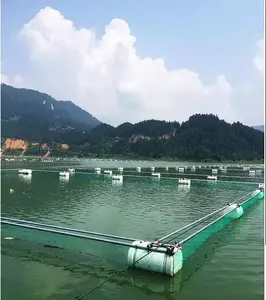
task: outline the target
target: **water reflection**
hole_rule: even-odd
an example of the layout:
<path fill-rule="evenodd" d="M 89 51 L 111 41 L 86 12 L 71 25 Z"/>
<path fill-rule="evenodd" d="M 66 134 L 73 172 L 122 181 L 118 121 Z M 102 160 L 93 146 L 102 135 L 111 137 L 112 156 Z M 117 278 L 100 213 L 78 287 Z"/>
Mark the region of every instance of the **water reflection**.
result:
<path fill-rule="evenodd" d="M 19 179 L 22 181 L 27 183 L 30 184 L 32 179 L 32 174 L 17 174 L 19 175 Z"/>
<path fill-rule="evenodd" d="M 112 186 L 122 186 L 123 185 L 123 181 L 117 180 L 112 180 Z"/>
<path fill-rule="evenodd" d="M 70 178 L 69 176 L 59 176 L 59 182 L 64 183 L 68 183 Z"/>
<path fill-rule="evenodd" d="M 190 190 L 191 186 L 189 185 L 185 185 L 179 184 L 177 187 L 179 192 L 181 192 L 183 194 L 187 194 Z"/>

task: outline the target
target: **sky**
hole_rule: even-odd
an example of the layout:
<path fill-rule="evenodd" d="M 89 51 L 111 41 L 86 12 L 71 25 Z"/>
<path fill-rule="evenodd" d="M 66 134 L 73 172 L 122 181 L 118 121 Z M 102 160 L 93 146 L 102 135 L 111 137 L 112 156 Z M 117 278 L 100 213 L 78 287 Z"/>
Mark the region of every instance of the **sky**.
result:
<path fill-rule="evenodd" d="M 81 0 L 77 1 L 55 0 L 1 0 L 2 36 L 1 81 L 16 87 L 31 88 L 49 94 L 58 100 L 70 100 L 102 121 L 116 126 L 124 122 L 138 122 L 145 119 L 156 119 L 183 122 L 196 113 L 212 113 L 229 122 L 239 121 L 247 125 L 264 124 L 264 5 L 263 0 L 182 0 L 144 0 L 125 1 L 121 0 Z"/>

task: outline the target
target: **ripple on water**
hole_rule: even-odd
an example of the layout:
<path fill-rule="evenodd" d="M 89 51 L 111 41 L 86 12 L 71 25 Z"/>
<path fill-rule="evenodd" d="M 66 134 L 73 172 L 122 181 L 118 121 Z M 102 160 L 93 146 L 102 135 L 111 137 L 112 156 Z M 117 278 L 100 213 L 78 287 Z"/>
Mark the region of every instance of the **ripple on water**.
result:
<path fill-rule="evenodd" d="M 101 176 L 76 174 L 66 183 L 60 182 L 56 173 L 34 173 L 30 184 L 20 181 L 16 175 L 2 177 L 2 213 L 6 215 L 19 218 L 95 231 L 149 239 L 154 239 L 187 224 L 219 207 L 244 195 L 254 187 L 246 185 L 214 184 L 192 182 L 191 188 L 180 188 L 175 180 L 165 179 L 155 182 L 148 178 L 135 178 L 125 177 L 122 186 L 113 186 L 110 179 Z M 170 282 L 175 291 L 174 298 L 169 297 L 169 290 L 159 287 L 164 280 L 157 274 L 152 281 L 148 281 L 151 275 L 145 272 L 133 273 L 142 275 L 133 280 L 134 284 L 130 284 L 133 300 L 137 297 L 141 299 L 196 299 L 200 298 L 221 300 L 241 298 L 243 300 L 260 299 L 263 294 L 263 201 L 251 207 L 249 212 L 242 219 L 235 222 L 205 244 L 187 263 L 180 274 Z M 86 274 L 82 276 L 77 274 L 84 272 L 84 265 L 76 263 L 71 264 L 67 259 L 63 264 L 73 268 L 65 278 L 66 270 L 60 269 L 47 261 L 45 265 L 50 264 L 50 274 L 56 277 L 61 275 L 65 280 L 64 285 L 68 293 L 76 291 L 78 283 L 80 289 L 87 289 L 90 276 Z M 127 274 L 117 278 L 115 284 L 109 283 L 94 299 L 115 299 L 112 294 L 121 299 L 127 298 L 129 294 L 123 291 L 129 286 Z M 31 270 L 31 274 L 42 271 L 42 263 L 36 262 L 35 268 Z M 34 276 L 23 279 L 34 287 Z M 103 262 L 103 276 L 105 276 L 104 269 L 115 270 Z M 51 292 L 50 299 L 60 299 Z M 14 189 L 15 193 L 9 194 L 10 187 Z M 25 257 L 23 263 L 30 268 Z M 47 287 L 48 283 L 44 283 L 40 289 Z M 154 285 L 154 279 L 158 278 L 158 284 Z M 15 264 L 21 264 L 18 257 Z M 87 257 L 88 264 L 94 265 Z M 91 280 L 91 285 L 96 284 L 95 280 Z M 94 277 L 101 271 L 95 271 Z M 52 272 L 56 269 L 60 273 Z M 25 269 L 20 265 L 21 271 Z M 42 277 L 39 282 L 44 282 Z"/>

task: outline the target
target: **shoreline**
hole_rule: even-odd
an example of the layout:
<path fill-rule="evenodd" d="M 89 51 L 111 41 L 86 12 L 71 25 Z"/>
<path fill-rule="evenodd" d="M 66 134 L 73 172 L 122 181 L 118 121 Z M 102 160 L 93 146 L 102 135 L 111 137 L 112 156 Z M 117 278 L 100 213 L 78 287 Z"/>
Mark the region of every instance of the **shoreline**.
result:
<path fill-rule="evenodd" d="M 258 160 L 237 160 L 239 161 L 225 160 L 221 161 L 208 159 L 202 160 L 185 160 L 174 158 L 165 158 L 157 159 L 141 157 L 119 156 L 104 156 L 100 157 L 90 156 L 86 157 L 68 156 L 56 157 L 58 156 L 51 156 L 45 159 L 43 156 L 17 155 L 1 155 L 1 163 L 10 162 L 10 161 L 2 160 L 7 158 L 12 159 L 17 159 L 15 160 L 21 159 L 24 161 L 29 159 L 44 160 L 71 160 L 75 159 L 80 160 L 106 160 L 133 161 L 137 161 L 160 162 L 165 162 L 188 163 L 200 163 L 209 164 L 213 163 L 228 164 L 264 164 L 264 159 Z"/>

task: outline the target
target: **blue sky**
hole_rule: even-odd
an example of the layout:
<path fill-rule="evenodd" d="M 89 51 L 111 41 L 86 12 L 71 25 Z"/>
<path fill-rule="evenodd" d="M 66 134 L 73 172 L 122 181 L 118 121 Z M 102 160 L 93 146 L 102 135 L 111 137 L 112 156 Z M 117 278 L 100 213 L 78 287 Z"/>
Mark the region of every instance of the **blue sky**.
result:
<path fill-rule="evenodd" d="M 19 74 L 26 77 L 31 73 L 31 61 L 28 48 L 18 35 L 23 25 L 33 19 L 40 10 L 48 6 L 59 11 L 67 19 L 71 20 L 76 28 L 94 28 L 99 39 L 103 35 L 105 27 L 112 19 L 117 18 L 125 20 L 128 24 L 132 33 L 136 38 L 135 46 L 137 50 L 138 57 L 160 57 L 164 59 L 167 70 L 178 69 L 188 69 L 200 74 L 201 81 L 205 84 L 211 84 L 217 75 L 224 74 L 232 86 L 237 87 L 252 81 L 254 76 L 252 60 L 256 53 L 256 43 L 264 36 L 263 27 L 263 0 L 227 0 L 219 1 L 205 0 L 197 1 L 193 0 L 157 1 L 151 1 L 93 0 L 66 1 L 60 0 L 47 1 L 43 0 L 2 0 L 2 73 L 8 76 Z M 50 92 L 49 88 L 43 92 Z"/>

